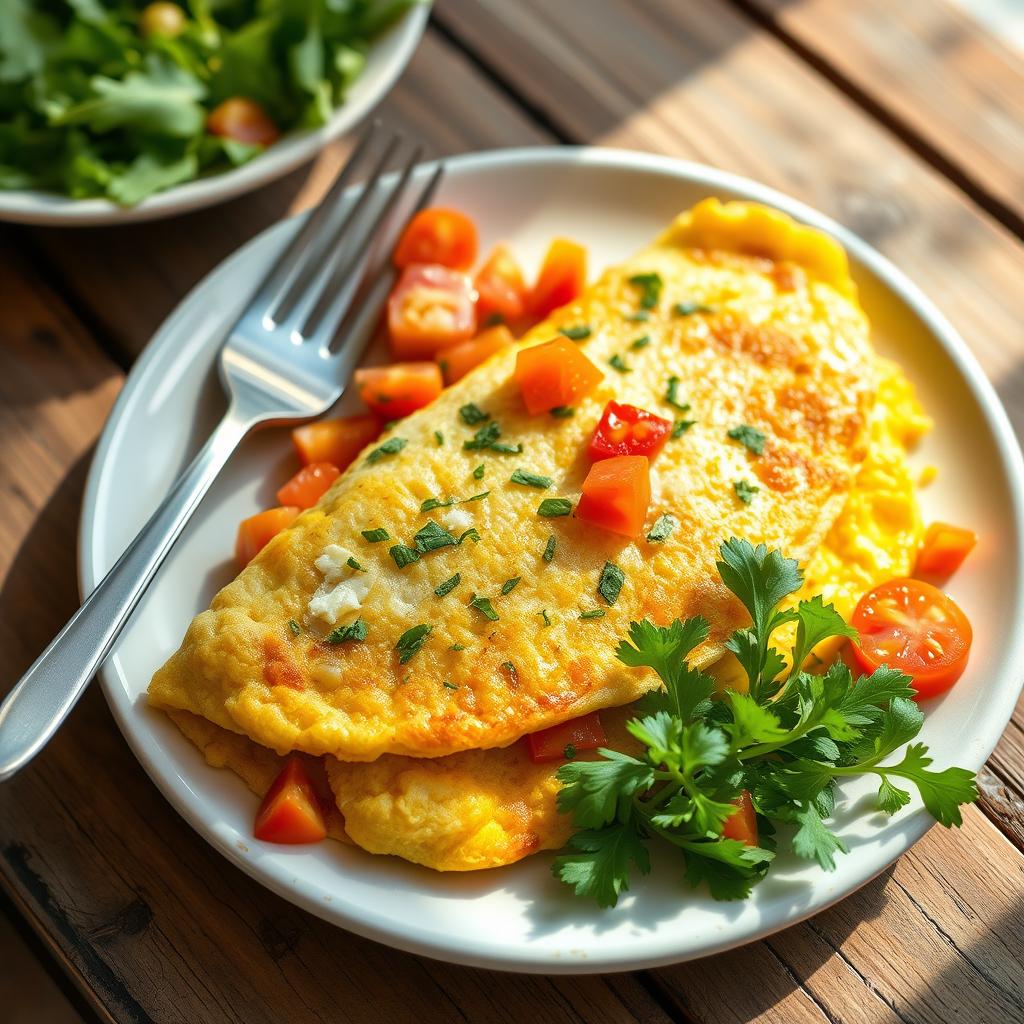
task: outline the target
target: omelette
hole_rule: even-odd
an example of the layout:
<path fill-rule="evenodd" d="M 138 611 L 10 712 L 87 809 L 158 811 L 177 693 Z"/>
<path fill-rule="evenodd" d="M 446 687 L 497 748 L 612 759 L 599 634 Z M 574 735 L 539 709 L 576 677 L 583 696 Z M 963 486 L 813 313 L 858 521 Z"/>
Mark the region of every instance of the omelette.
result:
<path fill-rule="evenodd" d="M 566 330 L 605 378 L 566 418 L 528 414 L 513 378 L 516 346 L 497 354 L 364 451 L 316 506 L 275 537 L 190 625 L 181 646 L 150 683 L 150 699 L 157 707 L 188 713 L 278 754 L 299 751 L 352 763 L 384 758 L 505 757 L 518 737 L 598 709 L 628 705 L 657 683 L 650 672 L 618 664 L 611 639 L 625 634 L 630 621 L 648 616 L 660 623 L 700 613 L 711 622 L 711 634 L 691 660 L 703 668 L 719 659 L 726 637 L 745 622 L 743 608 L 718 580 L 714 565 L 719 542 L 729 534 L 756 539 L 807 563 L 840 518 L 868 452 L 878 389 L 875 358 L 842 248 L 826 236 L 756 204 L 706 201 L 681 216 L 646 250 L 604 273 L 583 295 L 528 332 L 519 347 L 540 344 Z M 583 452 L 602 410 L 611 398 L 687 422 L 652 464 L 649 524 L 667 512 L 680 523 L 667 544 L 623 539 L 570 516 L 553 519 L 538 513 L 544 496 L 577 501 L 589 464 Z M 618 597 L 611 606 L 597 590 L 603 566 L 611 560 L 625 575 Z M 758 456 L 728 434 L 740 425 L 753 426 L 767 438 Z M 543 493 L 510 479 L 517 469 L 553 481 Z M 426 849 L 414 858 L 438 866 L 449 862 Z M 330 768 L 334 788 L 347 769 Z"/>

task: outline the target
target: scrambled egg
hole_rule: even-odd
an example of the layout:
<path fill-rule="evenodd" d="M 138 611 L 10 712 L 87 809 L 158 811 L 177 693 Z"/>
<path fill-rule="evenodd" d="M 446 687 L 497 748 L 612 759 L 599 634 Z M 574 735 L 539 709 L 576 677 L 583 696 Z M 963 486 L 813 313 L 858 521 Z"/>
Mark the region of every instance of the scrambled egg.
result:
<path fill-rule="evenodd" d="M 604 274 L 584 295 L 527 334 L 524 346 L 548 341 L 560 327 L 589 326 L 581 349 L 606 379 L 564 419 L 527 415 L 513 377 L 515 348 L 498 354 L 392 430 L 392 451 L 360 457 L 319 503 L 273 540 L 190 626 L 180 649 L 153 678 L 149 695 L 156 706 L 190 712 L 274 750 L 333 755 L 343 761 L 372 761 L 385 754 L 431 757 L 508 745 L 523 735 L 600 708 L 627 704 L 655 684 L 651 672 L 621 666 L 606 638 L 624 634 L 631 620 L 649 616 L 662 623 L 701 612 L 711 622 L 711 637 L 693 659 L 701 666 L 714 662 L 745 613 L 713 569 L 719 543 L 730 534 L 762 541 L 802 560 L 809 559 L 839 515 L 867 451 L 877 385 L 867 327 L 840 247 L 826 236 L 756 204 L 707 201 L 682 216 L 648 249 Z M 668 511 L 681 523 L 667 543 L 628 541 L 570 517 L 551 519 L 537 515 L 542 497 L 578 498 L 589 464 L 585 445 L 610 398 L 696 423 L 669 443 L 653 464 L 649 523 Z M 455 516 L 469 516 L 477 534 L 438 548 L 400 569 L 387 549 L 426 528 L 456 534 Z M 458 410 L 474 402 L 522 453 L 463 447 L 481 425 L 466 425 Z M 618 601 L 608 608 L 596 592 L 605 561 L 619 565 L 626 576 Z M 405 663 L 395 648 L 406 630 L 419 623 L 432 627 L 421 649 Z M 755 457 L 727 431 L 746 423 L 768 436 L 762 455 Z M 366 625 L 365 640 L 326 644 L 325 634 L 358 618 Z M 661 280 L 646 322 L 629 320 L 644 295 L 644 276 Z M 516 467 L 552 478 L 554 486 L 543 492 L 509 481 Z M 482 500 L 423 512 L 426 499 L 464 499 L 487 490 Z M 499 618 L 489 619 L 470 603 L 474 594 L 490 599 Z M 462 583 L 445 598 L 434 597 L 434 588 L 459 572 Z M 688 411 L 671 405 L 667 382 L 675 376 Z M 393 540 L 369 544 L 362 531 L 383 526 Z M 733 488 L 741 480 L 758 490 L 746 504 Z M 580 612 L 600 607 L 607 613 L 598 621 L 580 620 Z M 540 557 L 552 535 L 558 548 L 550 564 Z M 522 582 L 503 597 L 502 583 L 518 575 Z M 486 476 L 478 484 L 472 471 L 482 463 Z M 642 334 L 651 342 L 638 350 L 631 345 Z M 367 572 L 347 567 L 352 556 Z"/>

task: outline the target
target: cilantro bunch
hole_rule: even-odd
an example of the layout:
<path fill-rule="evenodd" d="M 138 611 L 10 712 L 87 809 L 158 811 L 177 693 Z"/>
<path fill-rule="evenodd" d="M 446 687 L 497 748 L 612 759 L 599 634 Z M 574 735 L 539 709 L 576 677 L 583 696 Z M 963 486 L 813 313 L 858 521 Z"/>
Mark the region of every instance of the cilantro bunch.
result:
<path fill-rule="evenodd" d="M 227 97 L 244 96 L 259 103 L 281 131 L 324 123 L 362 69 L 369 41 L 417 0 L 177 0 L 182 26 L 172 37 L 144 31 L 147 0 L 0 0 L 0 189 L 37 189 L 63 193 L 76 198 L 101 196 L 127 206 L 187 180 L 246 162 L 261 151 L 261 147 L 209 135 L 205 129 L 207 113 Z"/>
<path fill-rule="evenodd" d="M 960 805 L 978 799 L 973 773 L 961 768 L 932 771 L 927 749 L 921 742 L 907 746 L 898 762 L 882 764 L 918 734 L 924 717 L 914 700 L 908 677 L 887 666 L 854 680 L 848 666 L 838 661 L 819 675 L 801 669 L 813 647 L 829 637 L 854 635 L 840 615 L 819 596 L 782 611 L 780 604 L 803 584 L 797 562 L 734 537 L 722 545 L 718 573 L 750 614 L 751 626 L 736 631 L 726 644 L 748 675 L 748 693 L 731 691 L 716 699 L 714 679 L 687 664 L 687 656 L 708 637 L 708 622 L 697 616 L 662 628 L 646 620 L 634 622 L 616 654 L 625 665 L 653 668 L 665 687 L 645 697 L 627 729 L 646 749 L 640 758 L 603 748 L 601 760 L 570 762 L 559 769 L 559 810 L 572 816 L 576 831 L 554 865 L 555 876 L 602 906 L 614 906 L 634 871 L 649 872 L 648 842 L 657 837 L 678 849 L 688 884 L 706 883 L 714 899 L 743 899 L 766 873 L 776 851 L 776 825 L 782 826 L 794 853 L 830 870 L 845 844 L 826 824 L 834 809 L 838 779 L 870 773 L 878 777 L 877 809 L 891 815 L 911 801 L 906 782 L 916 787 L 928 811 L 944 826 L 961 825 Z M 722 834 L 742 791 L 748 791 L 757 814 L 759 846 L 751 846 Z M 773 634 L 786 623 L 796 623 L 795 639 L 787 658 L 771 645 Z"/>

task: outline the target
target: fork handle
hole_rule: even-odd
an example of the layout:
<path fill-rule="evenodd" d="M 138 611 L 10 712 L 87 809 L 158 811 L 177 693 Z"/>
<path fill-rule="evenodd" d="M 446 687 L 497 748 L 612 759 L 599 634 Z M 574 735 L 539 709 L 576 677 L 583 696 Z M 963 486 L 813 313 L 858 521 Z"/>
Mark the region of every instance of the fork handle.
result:
<path fill-rule="evenodd" d="M 233 407 L 120 558 L 0 705 L 0 781 L 11 776 L 33 758 L 55 733 L 105 659 L 169 551 L 234 450 L 258 421 L 240 418 Z"/>

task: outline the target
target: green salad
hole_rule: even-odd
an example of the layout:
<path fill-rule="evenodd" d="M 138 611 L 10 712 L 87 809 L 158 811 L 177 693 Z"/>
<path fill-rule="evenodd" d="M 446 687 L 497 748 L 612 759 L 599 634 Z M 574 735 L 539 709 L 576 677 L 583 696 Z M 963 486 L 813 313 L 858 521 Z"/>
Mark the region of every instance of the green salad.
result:
<path fill-rule="evenodd" d="M 0 0 L 0 190 L 39 189 L 81 198 L 101 196 L 130 207 L 155 192 L 247 162 L 287 130 L 324 124 L 363 68 L 369 43 L 417 0 L 187 0 L 147 3 L 118 0 Z"/>

